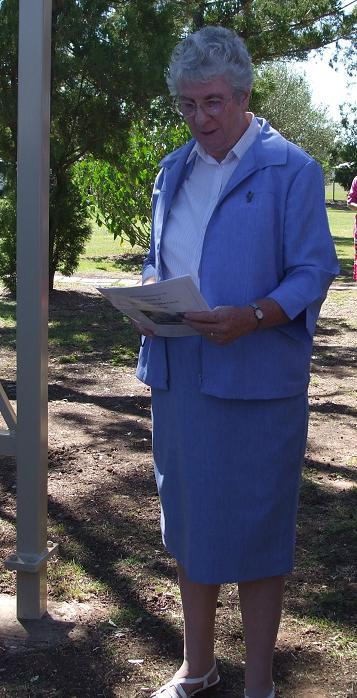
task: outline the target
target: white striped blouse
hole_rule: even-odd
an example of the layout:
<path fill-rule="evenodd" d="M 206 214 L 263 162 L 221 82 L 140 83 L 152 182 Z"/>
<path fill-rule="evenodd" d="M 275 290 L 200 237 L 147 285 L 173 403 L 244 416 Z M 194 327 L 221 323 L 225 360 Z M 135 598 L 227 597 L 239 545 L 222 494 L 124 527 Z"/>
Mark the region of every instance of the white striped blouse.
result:
<path fill-rule="evenodd" d="M 244 155 L 256 138 L 260 129 L 258 121 L 252 113 L 251 123 L 248 128 L 222 161 L 218 162 L 204 151 L 200 144 L 196 143 L 189 156 L 187 162 L 194 158 L 195 160 L 191 175 L 184 181 L 173 200 L 162 240 L 161 253 L 162 257 L 164 278 L 171 278 L 187 274 L 191 275 L 196 285 L 199 286 L 198 272 L 206 228 L 221 193 Z"/>

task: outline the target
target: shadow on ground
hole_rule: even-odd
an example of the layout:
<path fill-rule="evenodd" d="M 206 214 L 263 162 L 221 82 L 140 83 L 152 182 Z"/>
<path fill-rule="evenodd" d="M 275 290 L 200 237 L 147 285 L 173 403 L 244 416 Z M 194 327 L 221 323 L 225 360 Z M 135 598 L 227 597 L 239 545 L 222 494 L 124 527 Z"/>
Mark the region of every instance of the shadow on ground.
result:
<path fill-rule="evenodd" d="M 175 586 L 176 574 L 173 561 L 163 552 L 158 524 L 159 505 L 152 473 L 150 449 L 150 402 L 148 394 L 116 393 L 112 384 L 108 393 L 104 373 L 112 358 L 119 335 L 125 346 L 125 331 L 131 331 L 102 299 L 79 292 L 59 292 L 51 309 L 52 334 L 49 397 L 62 421 L 90 434 L 96 427 L 95 420 L 84 423 L 83 416 L 90 417 L 89 409 L 103 413 L 100 423 L 100 439 L 74 447 L 66 444 L 50 451 L 49 535 L 60 544 L 58 561 L 49 565 L 50 594 L 55 598 L 71 598 L 76 592 L 69 571 L 75 560 L 84 578 L 77 581 L 84 596 L 89 586 L 88 604 L 101 603 L 101 609 L 88 625 L 86 639 L 63 643 L 57 648 L 32 645 L 26 649 L 8 644 L 0 649 L 1 696 L 37 696 L 131 698 L 149 694 L 141 689 L 157 686 L 178 663 L 182 651 L 180 610 Z M 311 479 L 310 473 L 324 474 L 334 472 L 351 478 L 354 474 L 347 468 L 310 458 L 306 463 L 298 525 L 296 572 L 288 584 L 286 612 L 303 621 L 335 624 L 349 632 L 357 622 L 353 565 L 356 541 L 356 490 L 337 491 Z M 222 648 L 220 668 L 224 681 L 209 695 L 233 697 L 241 694 L 243 686 L 243 644 L 236 597 L 226 588 L 222 594 L 218 640 Z M 347 377 L 355 370 L 355 348 L 340 344 L 347 325 L 334 317 L 321 321 L 314 348 L 313 373 Z M 324 660 L 319 650 L 292 645 L 278 650 L 276 658 L 276 674 L 279 685 L 288 689 L 291 673 L 296 680 L 306 674 L 306 666 L 313 673 Z M 16 484 L 14 459 L 0 457 L 0 518 L 5 523 L 4 550 L 12 546 L 15 519 L 14 496 Z M 353 408 L 337 399 L 333 391 L 311 409 L 316 413 L 334 418 L 356 416 Z M 64 367 L 56 360 L 66 353 L 78 352 L 79 358 L 73 367 Z M 5 379 L 3 383 L 9 398 L 16 399 L 16 383 Z M 137 338 L 130 333 L 129 346 L 136 350 Z M 11 350 L 11 327 L 4 343 Z M 6 576 L 3 583 L 13 590 L 13 582 Z M 142 665 L 130 664 L 129 659 L 143 659 Z M 80 351 L 87 341 L 91 342 L 89 352 Z"/>

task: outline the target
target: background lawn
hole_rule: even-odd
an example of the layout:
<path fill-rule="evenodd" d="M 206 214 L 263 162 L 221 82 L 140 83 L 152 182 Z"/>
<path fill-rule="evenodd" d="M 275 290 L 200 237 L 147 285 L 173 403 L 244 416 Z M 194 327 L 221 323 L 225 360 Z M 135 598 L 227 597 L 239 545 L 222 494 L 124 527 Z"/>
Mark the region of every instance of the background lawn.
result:
<path fill-rule="evenodd" d="M 354 213 L 347 208 L 341 209 L 336 209 L 327 207 L 327 210 L 330 228 L 334 238 L 337 253 L 340 264 L 341 273 L 337 280 L 342 282 L 349 283 L 353 282 L 353 260 L 354 256 L 353 235 L 353 227 Z"/>
<path fill-rule="evenodd" d="M 134 370 L 139 341 L 129 322 L 88 285 L 71 283 L 58 288 L 51 297 L 49 335 L 49 467 L 48 538 L 60 543 L 57 556 L 48 565 L 49 601 L 61 603 L 62 645 L 17 644 L 12 637 L 0 637 L 0 698 L 92 698 L 136 698 L 147 695 L 178 668 L 182 647 L 182 621 L 173 560 L 163 550 L 159 528 L 160 511 L 152 469 L 149 389 L 134 378 Z M 310 390 L 310 425 L 298 520 L 295 574 L 288 578 L 285 608 L 275 656 L 274 673 L 279 695 L 285 698 L 356 698 L 357 650 L 355 639 L 356 615 L 356 461 L 354 418 L 357 406 L 355 361 L 356 331 L 355 310 L 356 290 L 348 286 L 331 290 L 322 311 L 314 344 Z M 223 685 L 212 691 L 212 698 L 243 696 L 244 651 L 237 585 L 224 585 L 217 609 L 217 652 Z M 16 399 L 15 302 L 6 293 L 0 294 L 0 363 L 3 386 L 12 401 Z M 0 534 L 3 560 L 15 551 L 16 480 L 14 459 L 0 457 Z M 15 595 L 15 575 L 0 565 L 0 593 Z"/>
<path fill-rule="evenodd" d="M 147 694 L 176 670 L 181 651 L 182 622 L 174 564 L 162 548 L 158 523 L 160 514 L 152 470 L 149 389 L 135 380 L 134 372 L 139 340 L 130 323 L 89 285 L 72 282 L 58 285 L 50 300 L 49 325 L 49 538 L 60 543 L 58 554 L 48 565 L 49 600 L 64 603 L 69 614 L 79 612 L 77 620 L 71 614 L 60 619 L 69 629 L 75 621 L 83 633 L 58 647 L 37 646 L 17 651 L 13 640 L 0 639 L 1 674 L 0 695 L 19 698 L 93 696 L 132 698 Z M 355 366 L 356 325 L 355 316 L 356 287 L 351 283 L 353 214 L 344 207 L 327 208 L 343 272 L 323 306 L 314 345 L 310 389 L 310 426 L 298 518 L 296 568 L 287 582 L 286 603 L 275 656 L 275 677 L 279 693 L 286 698 L 354 698 L 357 674 L 356 623 L 356 575 L 354 562 L 356 541 L 356 456 L 353 417 L 356 413 Z M 223 681 L 212 697 L 243 695 L 244 650 L 236 584 L 223 587 L 217 611 L 217 653 Z M 144 252 L 121 244 L 102 228 L 95 228 L 82 261 L 93 264 L 89 275 L 102 274 L 106 263 L 114 265 L 108 272 L 133 273 Z M 10 399 L 16 399 L 15 300 L 0 290 L 0 377 Z M 0 457 L 0 533 L 3 559 L 15 550 L 16 481 L 14 461 Z M 15 576 L 0 565 L 0 592 L 15 595 Z"/>
<path fill-rule="evenodd" d="M 78 273 L 95 276 L 105 273 L 116 273 L 120 272 L 131 273 L 140 273 L 144 252 L 139 246 L 132 247 L 128 242 L 121 243 L 118 237 L 116 241 L 105 227 L 99 227 L 93 223 L 93 235 L 87 244 L 85 252 L 81 257 Z M 341 267 L 341 274 L 339 281 L 352 283 L 353 261 L 354 252 L 353 247 L 353 213 L 346 206 L 342 208 L 335 208 L 328 206 L 327 211 L 330 227 L 334 238 Z"/>
<path fill-rule="evenodd" d="M 334 198 L 333 195 L 333 184 L 331 183 L 325 187 L 325 197 L 326 201 L 334 200 L 335 201 L 341 201 L 346 202 L 347 194 L 348 192 L 342 188 L 339 184 L 335 183 L 334 192 Z"/>
<path fill-rule="evenodd" d="M 109 232 L 105 226 L 100 227 L 93 221 L 92 226 L 93 233 L 87 244 L 84 254 L 80 258 L 80 263 L 76 273 L 83 274 L 90 276 L 104 273 L 131 272 L 129 271 L 140 273 L 143 257 L 143 250 L 138 246 L 132 247 L 129 242 L 121 242 L 119 238 L 114 239 L 113 235 Z"/>

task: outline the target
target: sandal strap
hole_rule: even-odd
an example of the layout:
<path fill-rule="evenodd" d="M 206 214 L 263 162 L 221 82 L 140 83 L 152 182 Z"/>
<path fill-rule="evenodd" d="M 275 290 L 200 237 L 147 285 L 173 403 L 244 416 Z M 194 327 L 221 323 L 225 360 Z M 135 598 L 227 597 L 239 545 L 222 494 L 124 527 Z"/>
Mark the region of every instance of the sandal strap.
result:
<path fill-rule="evenodd" d="M 216 661 L 212 668 L 204 676 L 196 678 L 183 678 L 173 679 L 152 694 L 150 698 L 158 698 L 166 692 L 170 698 L 188 698 L 186 691 L 184 690 L 183 686 L 203 683 L 201 690 L 204 690 L 210 686 L 208 679 L 216 669 Z"/>
<path fill-rule="evenodd" d="M 186 693 L 179 683 L 176 683 L 175 681 L 171 681 L 166 684 L 152 694 L 151 694 L 150 698 L 158 698 L 162 695 L 170 696 L 170 698 L 188 698 Z"/>
<path fill-rule="evenodd" d="M 216 661 L 213 666 L 204 676 L 197 678 L 187 678 L 179 679 L 180 683 L 184 685 L 191 685 L 197 683 L 203 683 L 203 688 L 207 688 L 209 684 L 208 685 L 208 680 L 211 675 L 216 669 Z"/>

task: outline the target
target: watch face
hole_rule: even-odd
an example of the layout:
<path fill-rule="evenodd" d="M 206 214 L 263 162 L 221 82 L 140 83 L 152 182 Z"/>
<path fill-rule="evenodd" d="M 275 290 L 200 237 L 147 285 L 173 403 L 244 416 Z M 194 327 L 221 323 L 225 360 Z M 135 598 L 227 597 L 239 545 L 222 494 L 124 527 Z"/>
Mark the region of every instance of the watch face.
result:
<path fill-rule="evenodd" d="M 255 307 L 255 314 L 258 320 L 262 320 L 264 316 L 261 308 L 257 307 L 256 309 Z"/>

